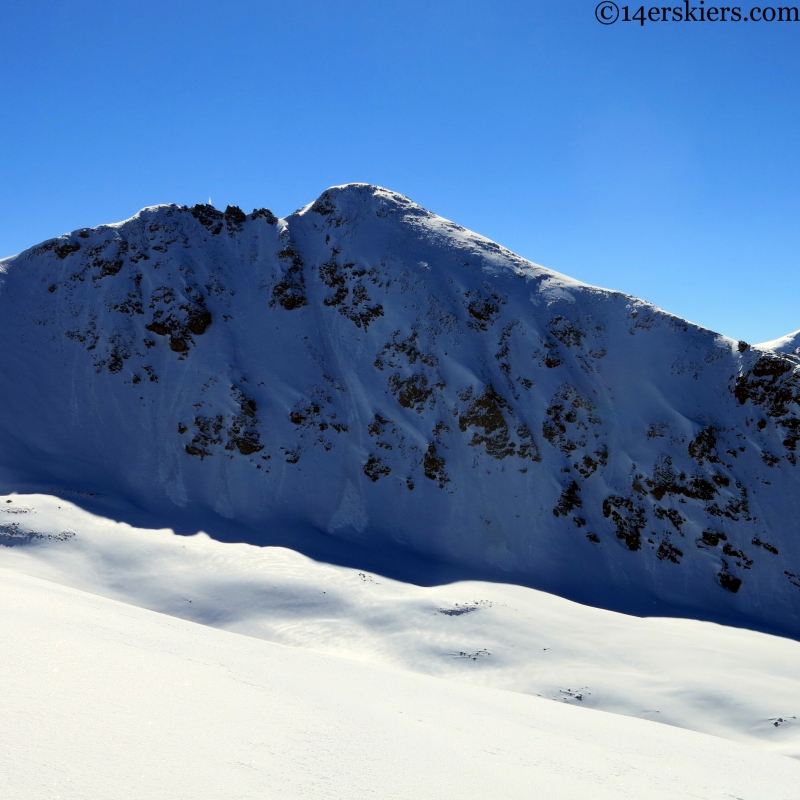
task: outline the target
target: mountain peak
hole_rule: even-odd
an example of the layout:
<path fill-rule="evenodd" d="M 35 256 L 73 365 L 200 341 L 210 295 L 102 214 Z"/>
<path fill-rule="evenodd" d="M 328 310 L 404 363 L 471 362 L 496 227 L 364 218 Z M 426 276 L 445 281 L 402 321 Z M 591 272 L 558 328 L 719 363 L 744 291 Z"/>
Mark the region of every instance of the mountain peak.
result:
<path fill-rule="evenodd" d="M 350 183 L 328 188 L 312 203 L 302 209 L 299 213 L 311 212 L 325 216 L 336 215 L 347 218 L 348 213 L 358 215 L 370 212 L 387 214 L 402 211 L 416 211 L 428 214 L 425 210 L 403 195 L 375 185 L 364 183 Z"/>

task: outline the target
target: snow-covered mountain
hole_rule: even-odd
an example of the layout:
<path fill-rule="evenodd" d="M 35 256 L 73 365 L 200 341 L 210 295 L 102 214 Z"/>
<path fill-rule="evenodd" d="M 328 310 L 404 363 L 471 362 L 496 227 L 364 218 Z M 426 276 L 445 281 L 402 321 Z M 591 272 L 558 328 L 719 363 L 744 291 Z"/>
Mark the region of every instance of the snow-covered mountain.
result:
<path fill-rule="evenodd" d="M 123 223 L 76 231 L 0 262 L 0 489 L 52 492 L 54 487 L 119 496 L 150 511 L 195 519 L 202 513 L 238 523 L 239 536 L 256 543 L 268 541 L 272 530 L 321 533 L 378 547 L 402 548 L 594 604 L 639 613 L 674 613 L 732 621 L 800 636 L 800 555 L 797 444 L 800 439 L 800 359 L 791 348 L 750 347 L 689 323 L 632 297 L 582 284 L 529 262 L 385 189 L 358 184 L 330 189 L 312 204 L 281 220 L 264 208 L 247 215 L 237 208 L 157 206 Z"/>

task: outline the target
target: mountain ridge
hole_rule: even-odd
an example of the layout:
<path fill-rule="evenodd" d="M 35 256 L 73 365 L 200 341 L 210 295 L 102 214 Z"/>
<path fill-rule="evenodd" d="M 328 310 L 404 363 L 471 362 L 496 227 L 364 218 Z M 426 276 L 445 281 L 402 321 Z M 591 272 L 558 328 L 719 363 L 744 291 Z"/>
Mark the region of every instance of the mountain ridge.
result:
<path fill-rule="evenodd" d="M 643 607 L 656 600 L 691 613 L 715 613 L 800 636 L 800 545 L 791 520 L 797 516 L 796 442 L 800 439 L 800 358 L 736 342 L 620 292 L 593 287 L 541 267 L 382 188 L 353 184 L 327 190 L 317 200 L 281 220 L 266 209 L 158 206 L 143 210 L 125 222 L 72 232 L 0 262 L 0 366 L 7 379 L 0 393 L 0 475 L 4 486 L 57 484 L 120 494 L 150 509 L 198 509 L 255 527 L 305 526 L 355 542 L 386 542 L 447 561 L 529 576 L 531 583 L 602 606 L 630 595 Z"/>

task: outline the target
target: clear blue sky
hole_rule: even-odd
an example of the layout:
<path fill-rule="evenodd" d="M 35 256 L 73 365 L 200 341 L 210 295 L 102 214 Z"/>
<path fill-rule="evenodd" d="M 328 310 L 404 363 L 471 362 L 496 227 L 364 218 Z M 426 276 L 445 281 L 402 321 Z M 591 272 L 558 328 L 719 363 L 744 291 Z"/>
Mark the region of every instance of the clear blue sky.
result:
<path fill-rule="evenodd" d="M 166 202 L 268 207 L 281 216 L 311 201 L 329 186 L 358 180 L 387 186 L 539 263 L 589 282 L 635 294 L 707 327 L 754 343 L 800 327 L 800 23 L 598 25 L 594 17 L 595 0 L 558 2 L 370 0 L 289 3 L 186 0 L 107 2 L 29 0 L 0 6 L 0 254 L 8 255 L 65 231 L 129 217 L 141 207 Z"/>

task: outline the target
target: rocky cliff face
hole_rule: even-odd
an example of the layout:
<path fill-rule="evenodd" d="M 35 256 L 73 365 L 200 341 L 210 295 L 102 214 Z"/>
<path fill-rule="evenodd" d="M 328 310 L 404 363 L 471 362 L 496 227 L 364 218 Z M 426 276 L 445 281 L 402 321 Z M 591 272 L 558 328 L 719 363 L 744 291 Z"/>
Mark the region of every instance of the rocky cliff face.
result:
<path fill-rule="evenodd" d="M 387 190 L 363 184 L 329 189 L 315 203 L 281 220 L 268 211 L 167 206 L 148 208 L 124 223 L 79 230 L 0 262 L 0 471 L 4 487 L 65 487 L 122 495 L 150 509 L 199 508 L 251 525 L 310 526 L 343 538 L 395 543 L 438 558 L 522 576 L 532 584 L 591 602 L 618 606 L 625 597 L 640 609 L 657 600 L 685 613 L 723 616 L 800 635 L 800 470 L 800 358 L 787 348 L 753 347 L 705 330 L 632 297 L 585 285 L 537 266 Z"/>

